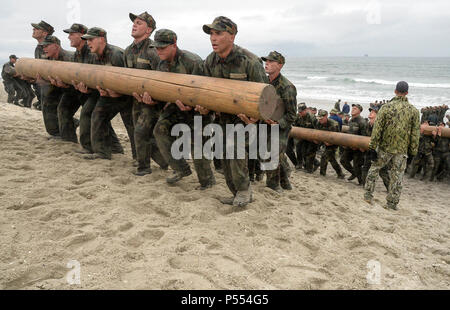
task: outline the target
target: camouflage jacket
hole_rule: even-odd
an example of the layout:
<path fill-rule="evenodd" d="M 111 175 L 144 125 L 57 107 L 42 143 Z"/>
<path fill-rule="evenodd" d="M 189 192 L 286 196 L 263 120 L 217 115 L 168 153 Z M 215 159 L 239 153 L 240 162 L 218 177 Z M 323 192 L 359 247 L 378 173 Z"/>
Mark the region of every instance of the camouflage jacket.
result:
<path fill-rule="evenodd" d="M 45 52 L 44 51 L 43 46 L 39 45 L 37 45 L 37 46 L 34 53 L 35 59 L 48 59 Z"/>
<path fill-rule="evenodd" d="M 68 62 L 72 62 L 74 58 L 74 53 L 72 52 L 67 51 L 61 48 L 57 59 L 50 59 L 48 60 L 63 61 Z"/>
<path fill-rule="evenodd" d="M 235 45 L 229 55 L 224 59 L 222 59 L 213 51 L 206 59 L 204 63 L 204 75 L 211 77 L 240 80 L 241 81 L 249 81 L 263 83 L 269 83 L 262 64 L 255 59 L 248 56 L 241 49 Z M 224 124 L 243 123 L 237 116 L 224 113 L 221 113 L 220 118 L 220 123 Z"/>
<path fill-rule="evenodd" d="M 297 115 L 297 94 L 296 87 L 286 78 L 281 74 L 277 78 L 273 80 L 270 84 L 274 86 L 278 95 L 279 95 L 282 100 L 285 107 L 285 112 L 281 119 L 278 122 L 282 130 L 290 130 L 296 119 Z"/>
<path fill-rule="evenodd" d="M 418 150 L 420 134 L 420 113 L 414 106 L 409 103 L 407 97 L 398 96 L 394 98 L 387 104 L 382 107 L 378 113 L 374 127 L 369 148 L 375 150 L 378 148 L 385 152 L 392 154 L 402 154 L 414 156 L 417 154 Z"/>
<path fill-rule="evenodd" d="M 435 139 L 434 137 L 435 147 L 434 151 L 437 152 L 442 153 L 446 153 L 450 152 L 450 139 L 448 138 L 438 136 L 437 135 Z"/>
<path fill-rule="evenodd" d="M 435 145 L 434 140 L 435 139 L 431 136 L 429 136 L 422 134 L 420 136 L 419 142 L 419 146 L 418 153 L 430 155 L 433 151 L 433 149 Z"/>
<path fill-rule="evenodd" d="M 360 116 L 351 119 L 348 126 L 350 127 L 349 133 L 354 135 L 358 135 L 365 136 L 367 131 L 368 122 L 363 118 Z"/>
<path fill-rule="evenodd" d="M 88 64 L 94 62 L 90 59 L 95 58 L 95 55 L 91 53 L 89 48 L 87 44 L 85 44 L 82 49 L 81 51 L 76 50 L 74 54 L 73 61 L 73 62 L 80 63 Z"/>
<path fill-rule="evenodd" d="M 3 80 L 8 81 L 12 80 L 14 77 L 16 73 L 16 71 L 13 63 L 9 62 L 8 62 L 3 65 L 1 76 Z"/>
<path fill-rule="evenodd" d="M 315 125 L 315 129 L 320 130 L 326 131 L 339 132 L 339 123 L 333 120 L 328 118 L 328 120 L 326 124 L 324 125 L 322 125 L 318 120 Z"/>
<path fill-rule="evenodd" d="M 294 126 L 299 127 L 306 128 L 310 128 L 312 129 L 316 127 L 317 125 L 317 120 L 315 116 L 311 113 L 307 112 L 303 117 L 299 115 L 297 117 L 296 121 L 294 122 Z"/>
<path fill-rule="evenodd" d="M 142 69 L 149 70 L 156 70 L 157 67 L 160 60 L 155 48 L 150 47 L 153 41 L 148 38 L 136 44 L 134 42 L 129 46 L 125 50 L 124 55 L 123 53 L 125 67 L 130 68 Z"/>
<path fill-rule="evenodd" d="M 177 49 L 176 55 L 173 61 L 169 63 L 168 61 L 160 61 L 157 67 L 157 70 L 163 72 L 167 72 L 183 74 L 203 75 L 203 61 L 200 56 L 191 52 Z M 166 118 L 173 114 L 174 112 L 178 112 L 178 108 L 176 105 L 172 104 L 163 111 L 160 118 Z M 197 114 L 193 111 L 187 113 L 191 115 Z"/>
<path fill-rule="evenodd" d="M 107 44 L 101 56 L 95 55 L 97 56 L 90 59 L 90 64 L 101 65 L 120 67 L 124 67 L 124 63 L 123 54 L 124 53 L 123 49 L 113 45 Z"/>

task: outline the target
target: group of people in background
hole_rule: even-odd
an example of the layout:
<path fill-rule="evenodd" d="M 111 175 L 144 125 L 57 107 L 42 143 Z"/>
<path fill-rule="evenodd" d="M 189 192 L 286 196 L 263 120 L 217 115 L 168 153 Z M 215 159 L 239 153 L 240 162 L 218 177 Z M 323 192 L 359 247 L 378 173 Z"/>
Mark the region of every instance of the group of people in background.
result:
<path fill-rule="evenodd" d="M 269 126 L 279 125 L 280 163 L 275 170 L 266 172 L 268 187 L 279 193 L 292 189 L 289 179 L 291 172 L 288 157 L 298 170 L 302 169 L 311 174 L 320 169 L 321 176 L 326 176 L 329 162 L 340 180 L 345 178 L 344 170 L 350 172 L 349 181 L 356 180 L 361 187 L 365 184 L 369 170 L 376 159 L 373 151 L 358 150 L 324 143 L 288 138 L 293 126 L 336 132 L 342 132 L 345 127 L 347 133 L 364 136 L 371 136 L 380 109 L 389 102 L 385 100 L 371 104 L 369 119 L 362 118 L 363 107 L 358 104 L 340 106 L 340 99 L 330 112 L 309 107 L 304 103 L 297 105 L 297 89 L 281 72 L 286 61 L 283 55 L 275 51 L 264 57 L 259 57 L 234 43 L 237 32 L 237 25 L 227 17 L 217 17 L 212 24 L 203 25 L 203 31 L 210 36 L 213 52 L 204 60 L 194 53 L 180 49 L 176 33 L 168 29 L 157 30 L 154 41 L 149 38 L 156 28 L 156 22 L 150 14 L 145 12 L 139 15 L 129 14 L 132 24 L 132 43 L 124 50 L 108 43 L 107 32 L 98 26 L 90 28 L 78 23 L 65 30 L 75 52 L 66 51 L 61 46 L 61 41 L 53 35 L 55 29 L 45 21 L 33 24 L 33 36 L 38 42 L 35 52 L 35 59 L 41 59 L 187 74 L 265 83 L 269 83 L 274 86 L 285 107 L 284 115 L 278 120 L 258 120 L 242 115 L 234 115 L 210 111 L 201 106 L 191 107 L 178 100 L 170 103 L 153 100 L 148 92 L 126 96 L 98 86 L 93 90 L 80 81 L 72 81 L 69 85 L 56 76 L 30 78 L 17 75 L 14 69 L 16 57 L 12 55 L 9 63 L 5 65 L 2 75 L 8 94 L 8 101 L 30 107 L 35 94 L 42 109 L 45 128 L 52 139 L 58 139 L 80 144 L 79 152 L 86 160 L 111 159 L 113 154 L 123 154 L 124 150 L 111 124 L 111 120 L 119 114 L 128 133 L 136 176 L 141 177 L 152 173 L 152 160 L 163 170 L 173 169 L 173 175 L 167 178 L 167 183 L 173 185 L 193 173 L 185 159 L 174 159 L 171 153 L 171 147 L 176 138 L 171 136 L 171 129 L 180 122 L 193 127 L 194 116 L 201 116 L 204 126 L 213 122 L 219 124 L 225 132 L 227 124 L 247 124 L 263 123 Z M 220 200 L 225 204 L 243 208 L 253 201 L 251 182 L 262 181 L 264 175 L 258 160 L 249 160 L 246 153 L 247 159 L 213 159 L 215 170 L 223 173 L 232 197 Z M 442 178 L 449 170 L 448 139 L 441 139 L 438 130 L 432 138 L 436 147 L 432 154 L 440 154 L 430 158 L 429 148 L 414 159 L 412 172 L 425 163 L 423 170 L 430 170 L 429 158 L 434 160 L 433 175 Z M 201 190 L 212 188 L 216 183 L 211 161 L 204 158 L 193 160 Z M 389 169 L 385 167 L 380 172 L 386 187 L 391 183 Z M 74 115 L 81 107 L 80 120 L 75 120 Z M 446 114 L 441 109 L 437 116 L 437 121 Z M 437 114 L 429 114 L 426 119 L 431 125 L 430 117 Z M 80 130 L 78 137 L 76 130 L 78 126 Z M 34 94 L 31 85 L 35 88 Z"/>

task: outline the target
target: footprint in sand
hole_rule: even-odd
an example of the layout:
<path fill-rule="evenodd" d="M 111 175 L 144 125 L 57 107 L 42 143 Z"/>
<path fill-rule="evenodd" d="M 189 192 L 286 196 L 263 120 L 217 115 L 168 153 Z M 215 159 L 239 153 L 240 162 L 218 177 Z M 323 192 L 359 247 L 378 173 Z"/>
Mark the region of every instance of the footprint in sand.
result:
<path fill-rule="evenodd" d="M 68 271 L 64 266 L 54 265 L 46 266 L 40 265 L 42 266 L 33 266 L 29 268 L 16 277 L 12 280 L 10 280 L 4 284 L 4 289 L 9 290 L 17 290 L 29 288 L 36 283 L 52 279 L 58 280 L 64 278 Z"/>
<path fill-rule="evenodd" d="M 21 202 L 13 205 L 7 208 L 9 210 L 21 211 L 25 210 L 29 210 L 46 204 L 45 202 L 38 202 L 24 201 L 26 202 Z"/>

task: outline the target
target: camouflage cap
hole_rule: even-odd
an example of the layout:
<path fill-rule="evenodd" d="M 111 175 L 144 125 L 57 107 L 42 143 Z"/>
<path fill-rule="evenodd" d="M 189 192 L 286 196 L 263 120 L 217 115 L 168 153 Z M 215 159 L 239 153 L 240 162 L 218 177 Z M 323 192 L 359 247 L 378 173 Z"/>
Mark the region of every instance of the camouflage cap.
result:
<path fill-rule="evenodd" d="M 37 45 L 43 46 L 47 46 L 52 44 L 56 44 L 60 46 L 61 44 L 60 40 L 55 36 L 48 35 L 41 43 L 40 43 Z"/>
<path fill-rule="evenodd" d="M 207 24 L 203 26 L 203 30 L 206 34 L 210 34 L 210 33 L 212 29 L 218 31 L 225 31 L 233 35 L 237 34 L 238 30 L 237 26 L 232 20 L 228 18 L 223 16 L 218 16 L 220 17 L 215 18 L 212 24 Z"/>
<path fill-rule="evenodd" d="M 330 112 L 330 114 L 337 114 L 340 112 L 336 109 L 332 109 Z"/>
<path fill-rule="evenodd" d="M 306 103 L 300 103 L 298 106 L 298 111 L 301 112 L 307 109 Z"/>
<path fill-rule="evenodd" d="M 20 59 L 15 55 L 11 55 L 10 54 L 9 59 Z"/>
<path fill-rule="evenodd" d="M 31 24 L 33 28 L 45 31 L 50 35 L 52 35 L 54 32 L 54 27 L 47 23 L 48 22 L 42 21 L 37 24 L 35 23 L 31 23 Z"/>
<path fill-rule="evenodd" d="M 268 60 L 277 62 L 284 65 L 285 63 L 285 57 L 280 53 L 276 51 L 271 51 L 269 55 L 265 57 L 261 57 L 261 59 L 265 62 Z"/>
<path fill-rule="evenodd" d="M 103 29 L 98 27 L 89 28 L 86 34 L 82 36 L 82 39 L 87 40 L 92 39 L 98 37 L 104 37 L 106 40 L 107 36 L 107 32 Z"/>
<path fill-rule="evenodd" d="M 153 44 L 151 45 L 152 47 L 161 48 L 166 47 L 177 42 L 177 37 L 176 33 L 171 30 L 167 29 L 161 29 L 156 32 Z"/>
<path fill-rule="evenodd" d="M 156 29 L 156 23 L 154 19 L 148 12 L 144 12 L 139 15 L 136 15 L 132 13 L 129 13 L 129 16 L 132 22 L 134 22 L 136 18 L 138 18 L 146 22 L 148 26 L 154 29 Z"/>
<path fill-rule="evenodd" d="M 66 33 L 77 33 L 86 34 L 89 28 L 84 25 L 76 23 L 74 23 L 69 29 L 63 30 Z"/>
<path fill-rule="evenodd" d="M 382 106 L 374 105 L 373 107 L 369 108 L 369 112 L 370 112 L 374 111 L 378 113 L 381 107 Z"/>
<path fill-rule="evenodd" d="M 360 111 L 361 113 L 363 111 L 363 107 L 359 104 L 353 104 L 352 107 L 357 107 Z"/>
<path fill-rule="evenodd" d="M 319 119 L 319 120 L 324 118 L 324 117 L 328 116 L 328 112 L 325 110 L 319 110 L 317 118 Z"/>

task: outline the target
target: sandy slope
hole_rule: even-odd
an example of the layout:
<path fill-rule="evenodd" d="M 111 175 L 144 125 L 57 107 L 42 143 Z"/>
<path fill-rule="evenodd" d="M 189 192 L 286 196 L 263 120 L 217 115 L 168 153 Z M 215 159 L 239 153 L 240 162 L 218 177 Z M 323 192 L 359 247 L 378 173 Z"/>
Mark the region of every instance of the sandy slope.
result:
<path fill-rule="evenodd" d="M 133 177 L 129 150 L 124 127 L 116 120 L 114 125 L 128 153 L 116 157 L 111 161 L 88 162 L 75 153 L 76 145 L 47 140 L 40 112 L 2 103 L 0 111 L 0 289 L 292 289 L 450 289 L 450 233 L 449 208 L 450 192 L 448 184 L 425 184 L 419 181 L 406 181 L 403 199 L 398 212 L 390 212 L 381 208 L 386 193 L 380 182 L 377 188 L 377 205 L 371 207 L 362 202 L 362 190 L 353 183 L 338 181 L 331 169 L 328 177 L 308 176 L 301 171 L 292 175 L 295 191 L 280 195 L 264 188 L 263 182 L 254 186 L 256 201 L 246 211 L 234 213 L 215 198 L 229 195 L 222 176 L 218 175 L 218 186 L 205 192 L 195 192 L 196 176 L 189 177 L 176 187 L 168 187 L 164 181 L 168 173 L 154 167 L 154 174 L 143 178 Z M 69 286 L 66 282 L 67 264 L 71 259 L 81 262 L 81 286 Z M 381 285 L 369 285 L 366 279 L 370 259 L 381 262 Z"/>

